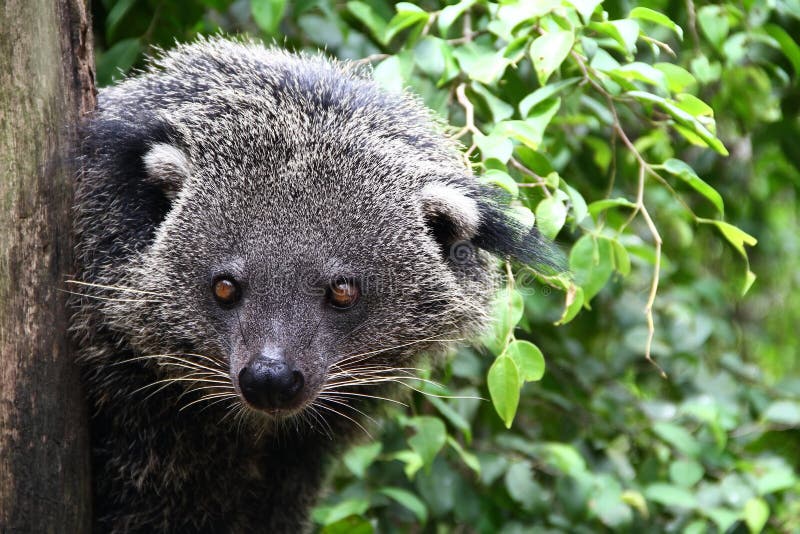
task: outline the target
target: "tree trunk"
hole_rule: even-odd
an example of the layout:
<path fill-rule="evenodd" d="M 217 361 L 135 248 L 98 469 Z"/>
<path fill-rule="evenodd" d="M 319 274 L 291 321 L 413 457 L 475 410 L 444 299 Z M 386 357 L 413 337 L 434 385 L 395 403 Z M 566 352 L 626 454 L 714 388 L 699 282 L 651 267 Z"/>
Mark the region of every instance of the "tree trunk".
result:
<path fill-rule="evenodd" d="M 87 412 L 67 333 L 68 318 L 64 280 L 73 273 L 71 227 L 74 166 L 70 164 L 69 152 L 79 118 L 94 107 L 94 71 L 87 0 L 1 0 L 0 5 L 0 532 L 87 532 L 91 524 Z"/>

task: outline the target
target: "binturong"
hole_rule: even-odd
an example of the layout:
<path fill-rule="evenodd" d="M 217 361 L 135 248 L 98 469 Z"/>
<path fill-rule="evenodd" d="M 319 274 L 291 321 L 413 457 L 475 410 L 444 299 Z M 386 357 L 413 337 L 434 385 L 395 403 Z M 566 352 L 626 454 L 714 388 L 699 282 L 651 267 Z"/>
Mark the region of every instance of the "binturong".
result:
<path fill-rule="evenodd" d="M 84 125 L 75 209 L 79 274 L 73 282 L 74 330 L 90 405 L 95 531 L 100 532 L 296 532 L 309 530 L 308 514 L 323 483 L 326 464 L 361 432 L 365 415 L 376 411 L 378 398 L 394 396 L 393 379 L 423 354 L 445 353 L 454 340 L 475 338 L 487 326 L 499 259 L 515 259 L 527 264 L 548 265 L 549 246 L 536 231 L 522 226 L 490 188 L 480 185 L 432 113 L 409 94 L 384 92 L 365 69 L 312 55 L 296 55 L 255 43 L 216 37 L 180 46 L 151 60 L 147 70 L 99 92 L 97 109 Z"/>

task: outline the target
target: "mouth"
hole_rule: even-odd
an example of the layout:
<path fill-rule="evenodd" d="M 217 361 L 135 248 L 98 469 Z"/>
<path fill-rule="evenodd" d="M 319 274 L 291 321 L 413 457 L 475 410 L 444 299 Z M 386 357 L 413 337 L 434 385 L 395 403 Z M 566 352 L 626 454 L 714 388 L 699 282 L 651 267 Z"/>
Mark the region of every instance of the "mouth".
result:
<path fill-rule="evenodd" d="M 251 410 L 275 419 L 287 418 L 298 414 L 303 411 L 310 402 L 301 401 L 292 404 L 279 407 L 262 406 L 252 402 L 239 391 L 239 397 L 243 405 Z"/>

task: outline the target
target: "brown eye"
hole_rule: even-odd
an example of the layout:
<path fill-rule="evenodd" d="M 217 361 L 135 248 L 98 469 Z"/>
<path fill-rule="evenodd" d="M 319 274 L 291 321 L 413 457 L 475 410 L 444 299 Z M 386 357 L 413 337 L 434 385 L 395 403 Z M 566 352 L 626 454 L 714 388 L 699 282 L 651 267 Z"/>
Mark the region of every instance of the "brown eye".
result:
<path fill-rule="evenodd" d="M 240 292 L 239 287 L 236 282 L 229 278 L 222 277 L 217 279 L 213 282 L 212 289 L 215 298 L 220 305 L 227 306 L 231 306 L 240 300 Z"/>
<path fill-rule="evenodd" d="M 346 309 L 354 306 L 360 297 L 360 289 L 355 281 L 344 279 L 339 279 L 330 284 L 328 295 L 328 300 L 331 306 L 340 309 Z"/>

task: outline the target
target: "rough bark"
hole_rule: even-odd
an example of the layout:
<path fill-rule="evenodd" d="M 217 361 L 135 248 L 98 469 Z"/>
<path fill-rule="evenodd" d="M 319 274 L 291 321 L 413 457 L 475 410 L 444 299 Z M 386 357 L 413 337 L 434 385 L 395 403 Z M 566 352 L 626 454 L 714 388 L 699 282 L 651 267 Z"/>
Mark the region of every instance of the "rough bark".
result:
<path fill-rule="evenodd" d="M 68 316 L 64 281 L 73 273 L 70 227 L 74 176 L 69 154 L 79 118 L 94 107 L 94 72 L 87 0 L 1 0 L 0 5 L 0 532 L 88 532 L 91 522 L 87 416 L 79 379 L 67 335 Z"/>

